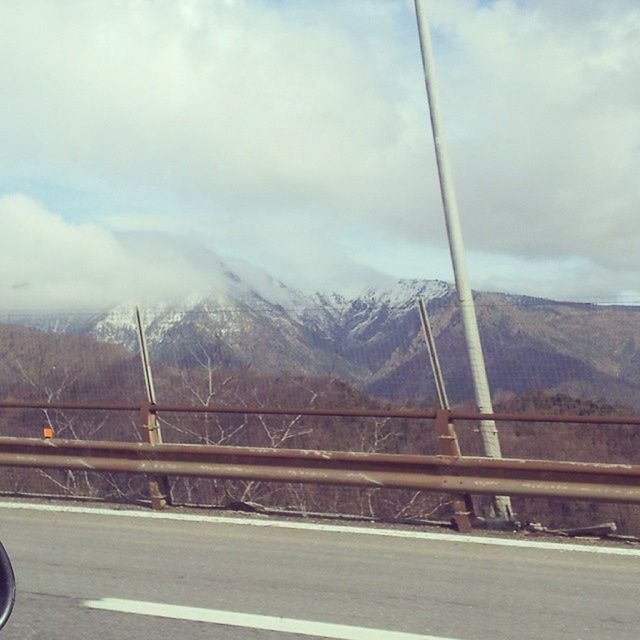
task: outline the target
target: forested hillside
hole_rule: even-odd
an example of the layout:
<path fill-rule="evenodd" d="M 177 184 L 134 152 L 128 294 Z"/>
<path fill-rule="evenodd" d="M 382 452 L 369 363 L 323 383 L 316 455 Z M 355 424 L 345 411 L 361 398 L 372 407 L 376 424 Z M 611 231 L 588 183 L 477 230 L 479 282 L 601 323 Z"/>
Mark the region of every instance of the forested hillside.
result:
<path fill-rule="evenodd" d="M 104 343 L 87 336 L 72 336 L 7 325 L 0 327 L 0 398 L 7 399 L 58 401 L 140 402 L 145 397 L 138 354 L 118 345 Z M 429 421 L 379 419 L 303 417 L 162 414 L 160 418 L 165 441 L 175 442 L 401 453 L 438 454 L 433 426 Z M 223 370 L 214 359 L 203 357 L 196 367 L 158 363 L 153 367 L 158 397 L 164 401 L 200 405 L 227 404 L 241 406 L 370 407 L 390 406 L 386 401 L 366 394 L 333 377 L 255 371 L 251 368 Z M 190 479 L 174 479 L 173 495 L 177 502 L 221 506 L 241 502 L 308 512 L 343 513 L 396 519 L 450 516 L 450 505 L 447 496 L 388 490 L 369 490 Z M 503 424 L 500 431 L 505 456 L 518 457 L 640 463 L 640 430 L 632 427 L 541 424 Z M 0 412 L 0 430 L 4 434 L 39 438 L 45 425 L 52 426 L 58 438 L 135 440 L 141 437 L 135 413 L 40 410 L 4 410 Z M 144 478 L 80 473 L 2 469 L 1 491 L 90 497 L 115 500 L 143 500 L 147 497 Z M 596 520 L 616 520 L 623 531 L 640 533 L 638 508 L 515 499 L 518 517 L 554 526 L 588 524 Z M 566 394 L 539 392 L 512 396 L 496 405 L 498 412 L 542 411 L 546 413 L 611 414 L 630 411 L 624 406 L 572 398 Z M 473 424 L 457 425 L 464 454 L 481 454 L 479 439 Z M 425 398 L 422 403 L 410 405 L 435 408 L 433 399 Z"/>

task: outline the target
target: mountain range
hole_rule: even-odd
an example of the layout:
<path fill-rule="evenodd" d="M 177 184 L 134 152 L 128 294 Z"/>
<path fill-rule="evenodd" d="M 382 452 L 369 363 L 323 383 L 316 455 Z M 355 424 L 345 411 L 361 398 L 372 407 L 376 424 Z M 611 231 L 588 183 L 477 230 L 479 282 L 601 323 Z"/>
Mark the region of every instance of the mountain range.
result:
<path fill-rule="evenodd" d="M 401 280 L 370 288 L 358 295 L 306 294 L 245 263 L 217 261 L 210 287 L 177 301 L 161 303 L 144 309 L 144 325 L 152 360 L 180 366 L 232 371 L 249 368 L 263 372 L 331 377 L 350 383 L 366 393 L 398 403 L 418 404 L 434 400 L 435 391 L 417 309 L 418 297 L 426 300 L 450 399 L 457 403 L 472 403 L 472 388 L 454 285 L 436 280 Z M 602 399 L 640 410 L 640 307 L 603 305 L 557 301 L 505 293 L 475 292 L 475 300 L 491 388 L 495 398 L 541 391 L 562 392 L 580 398 Z M 132 304 L 126 304 L 94 314 L 48 314 L 20 320 L 47 331 L 89 335 L 101 341 L 138 349 Z"/>

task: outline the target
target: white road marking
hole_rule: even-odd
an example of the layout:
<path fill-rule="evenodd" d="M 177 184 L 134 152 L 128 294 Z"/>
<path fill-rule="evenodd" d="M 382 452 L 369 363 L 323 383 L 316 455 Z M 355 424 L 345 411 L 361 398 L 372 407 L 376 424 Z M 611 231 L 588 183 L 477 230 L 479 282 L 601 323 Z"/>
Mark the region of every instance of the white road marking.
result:
<path fill-rule="evenodd" d="M 84 607 L 109 611 L 210 623 L 221 625 L 272 631 L 339 640 L 453 640 L 453 639 L 433 636 L 320 622 L 211 609 L 114 598 L 105 598 L 98 600 L 88 600 L 83 602 Z"/>
<path fill-rule="evenodd" d="M 368 535 L 398 538 L 419 539 L 436 541 L 546 550 L 580 552 L 609 555 L 640 557 L 640 548 L 628 548 L 507 538 L 500 538 L 478 535 L 471 535 L 353 526 L 285 521 L 263 517 L 248 517 L 244 518 L 183 513 L 109 509 L 66 505 L 31 503 L 0 501 L 0 508 L 107 516 L 209 523 L 233 525 L 276 528 L 345 534 Z"/>

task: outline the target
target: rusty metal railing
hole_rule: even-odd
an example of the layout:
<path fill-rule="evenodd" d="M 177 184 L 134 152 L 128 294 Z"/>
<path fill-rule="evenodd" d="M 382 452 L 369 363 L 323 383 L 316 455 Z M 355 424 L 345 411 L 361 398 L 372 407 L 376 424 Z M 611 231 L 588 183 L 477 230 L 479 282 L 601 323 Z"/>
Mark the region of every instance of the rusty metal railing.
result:
<path fill-rule="evenodd" d="M 0 437 L 0 465 L 37 468 L 78 469 L 86 471 L 144 474 L 150 478 L 151 499 L 154 508 L 162 508 L 166 497 L 160 493 L 166 476 L 189 476 L 423 490 L 454 494 L 455 520 L 459 529 L 470 530 L 473 513 L 470 494 L 528 496 L 640 504 L 640 465 L 468 457 L 461 454 L 453 421 L 493 420 L 500 422 L 561 423 L 640 426 L 640 416 L 596 416 L 531 414 L 483 414 L 461 411 L 422 411 L 367 409 L 330 409 L 295 407 L 195 406 L 175 404 L 151 404 L 0 401 L 0 409 L 45 409 L 138 412 L 143 433 L 157 423 L 151 418 L 161 412 L 207 414 L 282 415 L 377 418 L 402 418 L 434 420 L 441 455 L 435 456 L 271 449 L 205 445 L 159 444 L 148 438 L 143 443 Z"/>
<path fill-rule="evenodd" d="M 501 492 L 512 495 L 583 499 L 640 504 L 640 465 L 604 464 L 512 459 L 344 452 L 207 445 L 163 444 L 0 437 L 0 465 L 159 475 L 213 477 L 217 478 L 327 484 L 404 489 L 417 489 L 450 493 L 467 492 L 478 494 L 491 494 Z"/>
<path fill-rule="evenodd" d="M 151 412 L 231 414 L 264 415 L 291 415 L 337 417 L 435 419 L 437 414 L 446 413 L 451 421 L 466 421 L 493 420 L 499 422 L 563 423 L 615 425 L 633 425 L 640 426 L 640 415 L 589 415 L 532 413 L 520 414 L 480 413 L 468 411 L 436 411 L 339 408 L 277 407 L 227 405 L 192 405 L 157 403 L 90 403 L 1 400 L 0 409 L 47 409 L 139 412 L 147 407 Z"/>

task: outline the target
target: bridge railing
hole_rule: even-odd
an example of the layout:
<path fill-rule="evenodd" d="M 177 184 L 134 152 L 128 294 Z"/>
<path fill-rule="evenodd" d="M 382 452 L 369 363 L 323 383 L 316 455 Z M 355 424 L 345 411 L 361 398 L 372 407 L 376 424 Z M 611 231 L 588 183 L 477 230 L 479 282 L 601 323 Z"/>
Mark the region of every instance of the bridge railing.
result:
<path fill-rule="evenodd" d="M 174 404 L 93 403 L 0 401 L 0 409 L 38 409 L 74 411 L 136 412 L 143 438 L 141 442 L 11 437 L 0 437 L 0 466 L 46 469 L 60 469 L 145 475 L 149 478 L 149 491 L 153 508 L 161 509 L 170 499 L 169 477 L 182 476 L 255 480 L 278 482 L 421 490 L 452 494 L 456 526 L 461 530 L 470 530 L 474 517 L 471 495 L 503 495 L 640 504 L 640 465 L 504 458 L 498 459 L 461 455 L 454 423 L 488 419 L 500 422 L 618 425 L 640 426 L 640 416 L 595 416 L 539 414 L 482 414 L 464 411 L 434 411 L 244 406 L 197 406 Z M 433 421 L 441 455 L 417 455 L 262 448 L 258 447 L 163 443 L 156 416 L 164 412 L 172 413 L 383 418 L 407 418 Z"/>

